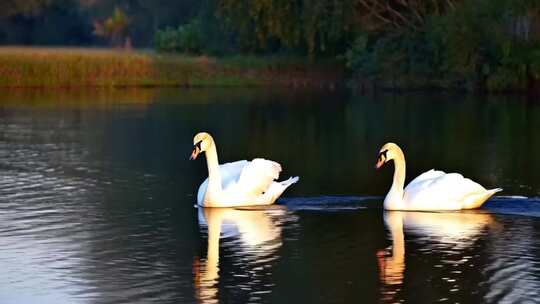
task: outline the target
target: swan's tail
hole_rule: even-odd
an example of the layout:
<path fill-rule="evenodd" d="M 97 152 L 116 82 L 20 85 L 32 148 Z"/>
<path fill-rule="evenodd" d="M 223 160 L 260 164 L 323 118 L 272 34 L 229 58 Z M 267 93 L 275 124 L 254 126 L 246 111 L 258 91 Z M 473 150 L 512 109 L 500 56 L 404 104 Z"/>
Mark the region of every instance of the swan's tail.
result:
<path fill-rule="evenodd" d="M 258 198 L 260 202 L 256 204 L 262 205 L 266 205 L 273 204 L 288 187 L 295 183 L 299 181 L 299 177 L 291 177 L 284 181 L 278 182 L 276 181 L 272 183 L 268 189 L 263 195 Z"/>
<path fill-rule="evenodd" d="M 495 194 L 496 193 L 503 191 L 503 189 L 501 188 L 497 188 L 493 189 L 487 191 L 492 194 L 491 195 L 491 196 Z"/>
<path fill-rule="evenodd" d="M 297 176 L 293 177 L 291 177 L 288 179 L 284 181 L 280 182 L 278 182 L 286 188 L 293 184 L 297 183 L 299 181 L 299 177 Z"/>
<path fill-rule="evenodd" d="M 494 188 L 496 189 L 492 189 L 488 190 L 483 194 L 468 202 L 463 205 L 462 209 L 474 209 L 479 208 L 490 198 L 496 193 L 501 191 L 504 189 L 500 188 Z"/>

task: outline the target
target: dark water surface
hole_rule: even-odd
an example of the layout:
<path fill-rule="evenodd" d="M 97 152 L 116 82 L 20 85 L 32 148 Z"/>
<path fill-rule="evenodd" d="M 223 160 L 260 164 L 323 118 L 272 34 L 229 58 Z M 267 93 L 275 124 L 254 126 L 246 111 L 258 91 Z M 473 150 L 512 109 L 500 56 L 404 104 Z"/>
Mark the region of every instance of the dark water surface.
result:
<path fill-rule="evenodd" d="M 0 303 L 365 303 L 376 302 L 521 303 L 538 301 L 540 280 L 540 103 L 512 96 L 484 98 L 468 96 L 405 94 L 401 95 L 357 96 L 348 92 L 238 89 L 57 91 L 24 90 L 0 91 Z M 215 135 L 221 162 L 264 157 L 281 162 L 284 176 L 301 175 L 301 181 L 289 189 L 277 205 L 265 210 L 242 209 L 194 209 L 196 189 L 207 173 L 204 161 L 188 162 L 194 133 L 204 130 Z M 373 168 L 378 148 L 387 141 L 397 141 L 405 151 L 409 179 L 431 168 L 460 172 L 489 188 L 502 187 L 505 191 L 478 211 L 445 213 L 411 212 L 382 212 L 382 199 L 391 184 L 391 165 L 378 173 Z"/>

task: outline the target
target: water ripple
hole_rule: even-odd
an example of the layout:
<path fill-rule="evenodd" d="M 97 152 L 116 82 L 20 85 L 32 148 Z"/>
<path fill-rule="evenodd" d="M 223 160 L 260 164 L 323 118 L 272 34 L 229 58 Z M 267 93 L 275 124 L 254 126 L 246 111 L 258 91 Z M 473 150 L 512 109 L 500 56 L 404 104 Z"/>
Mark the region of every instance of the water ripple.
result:
<path fill-rule="evenodd" d="M 278 205 L 267 209 L 193 210 L 192 189 L 200 176 L 189 176 L 185 162 L 175 161 L 184 144 L 173 145 L 193 131 L 185 125 L 194 115 L 154 108 L 144 113 L 97 111 L 59 108 L 45 111 L 23 108 L 2 108 L 0 114 L 0 303 L 324 303 L 385 302 L 456 302 L 465 303 L 534 301 L 540 288 L 540 199 L 516 196 L 492 198 L 480 211 L 448 213 L 387 213 L 382 210 L 382 197 L 364 196 L 322 196 L 281 198 Z M 350 193 L 367 178 L 354 175 L 354 184 L 341 174 L 350 168 L 322 166 L 320 170 Z M 322 155 L 310 152 L 309 166 Z M 250 141 L 250 151 L 256 153 L 260 147 Z M 254 107 L 240 113 L 260 114 Z M 252 121 L 238 129 L 253 130 Z M 323 136 L 336 139 L 334 130 Z M 289 194 L 303 186 L 300 182 Z M 274 140 L 284 141 L 281 133 Z M 360 137 L 355 132 L 344 135 Z M 303 107 L 294 117 L 305 112 Z M 156 133 L 166 133 L 157 139 Z"/>

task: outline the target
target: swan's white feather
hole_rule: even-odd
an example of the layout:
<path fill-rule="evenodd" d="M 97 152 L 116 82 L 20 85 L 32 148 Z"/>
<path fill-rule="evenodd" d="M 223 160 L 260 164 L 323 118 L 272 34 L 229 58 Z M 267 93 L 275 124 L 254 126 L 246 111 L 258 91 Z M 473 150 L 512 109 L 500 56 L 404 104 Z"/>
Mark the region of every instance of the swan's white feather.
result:
<path fill-rule="evenodd" d="M 497 189 L 487 190 L 477 183 L 457 173 L 446 173 L 442 171 L 432 170 L 426 172 L 422 174 L 409 183 L 407 187 L 403 188 L 405 180 L 405 159 L 404 154 L 400 147 L 394 143 L 387 143 L 380 149 L 379 156 L 376 167 L 378 168 L 387 161 L 393 160 L 395 164 L 393 184 L 384 200 L 384 208 L 388 210 L 399 210 L 424 211 L 474 209 L 479 207 L 488 199 L 497 192 L 503 189 Z"/>
<path fill-rule="evenodd" d="M 265 205 L 274 203 L 287 187 L 298 181 L 297 177 L 288 180 L 284 182 L 276 182 L 282 169 L 279 163 L 269 160 L 258 158 L 251 161 L 244 160 L 231 163 L 226 163 L 219 166 L 222 182 L 222 191 L 219 197 L 220 202 L 212 202 L 211 205 L 218 207 L 228 207 L 246 205 Z M 209 204 L 204 200 L 208 185 L 208 177 L 201 185 L 198 192 L 197 199 L 199 205 L 204 206 Z"/>
<path fill-rule="evenodd" d="M 231 184 L 236 183 L 243 169 L 250 161 L 244 160 L 222 164 L 219 167 L 221 176 L 221 180 L 222 188 L 224 189 L 228 188 Z M 198 191 L 197 200 L 198 204 L 201 205 L 204 200 L 204 196 L 205 196 L 208 185 L 208 178 L 206 178 L 204 182 L 200 186 Z"/>
<path fill-rule="evenodd" d="M 418 183 L 428 180 L 432 180 L 436 178 L 440 177 L 446 174 L 445 172 L 432 169 L 428 171 L 421 174 L 411 181 L 407 187 L 405 188 L 414 187 L 417 182 Z"/>
<path fill-rule="evenodd" d="M 253 160 L 244 166 L 237 182 L 237 186 L 245 191 L 246 195 L 251 196 L 256 196 L 266 192 L 272 183 L 279 178 L 279 175 L 282 169 L 279 163 L 264 159 L 258 158 Z"/>
<path fill-rule="evenodd" d="M 412 181 L 404 190 L 403 202 L 405 203 L 407 210 L 459 210 L 482 199 L 487 196 L 491 196 L 494 192 L 487 190 L 479 184 L 457 173 L 445 173 L 442 171 L 431 170 L 422 174 Z"/>

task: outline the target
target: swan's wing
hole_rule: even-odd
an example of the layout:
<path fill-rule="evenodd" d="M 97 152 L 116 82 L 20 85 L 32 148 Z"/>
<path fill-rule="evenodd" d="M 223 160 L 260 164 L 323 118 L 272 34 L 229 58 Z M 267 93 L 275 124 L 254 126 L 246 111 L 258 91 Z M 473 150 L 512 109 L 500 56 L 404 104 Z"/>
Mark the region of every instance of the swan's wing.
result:
<path fill-rule="evenodd" d="M 226 189 L 232 184 L 237 183 L 245 167 L 246 167 L 251 163 L 246 160 L 241 160 L 235 162 L 227 163 L 220 165 L 220 171 L 222 182 L 222 189 Z"/>
<path fill-rule="evenodd" d="M 484 187 L 468 178 L 463 177 L 461 174 L 455 173 L 450 173 L 442 176 L 434 180 L 433 189 L 449 196 L 457 200 L 462 200 L 468 196 L 482 193 L 486 191 Z"/>
<path fill-rule="evenodd" d="M 208 185 L 208 177 L 200 186 L 198 190 L 197 197 L 197 204 L 202 206 L 204 201 L 204 197 L 206 193 Z"/>
<path fill-rule="evenodd" d="M 249 162 L 246 160 L 235 161 L 237 162 L 226 163 L 219 166 L 222 182 L 222 189 L 225 189 L 231 185 L 237 182 L 241 174 L 243 169 Z M 204 200 L 204 196 L 205 196 L 208 185 L 208 178 L 206 178 L 204 182 L 200 186 L 198 191 L 197 200 L 200 206 Z"/>
<path fill-rule="evenodd" d="M 404 199 L 410 208 L 421 209 L 433 209 L 448 210 L 461 209 L 463 203 L 468 197 L 480 195 L 486 192 L 485 188 L 473 181 L 457 173 L 441 174 L 438 175 L 431 173 L 434 178 L 426 178 L 419 180 L 414 183 L 409 184 L 405 190 Z"/>
<path fill-rule="evenodd" d="M 236 184 L 239 190 L 240 189 L 247 195 L 259 195 L 267 191 L 270 186 L 279 176 L 282 169 L 279 163 L 272 161 L 258 158 L 251 161 L 243 167 L 239 178 Z"/>
<path fill-rule="evenodd" d="M 446 173 L 442 171 L 432 169 L 428 171 L 423 173 L 414 179 L 409 183 L 405 189 L 406 192 L 409 187 L 412 188 L 416 187 L 426 182 L 430 183 L 437 179 L 438 178 L 443 176 L 447 174 Z"/>

